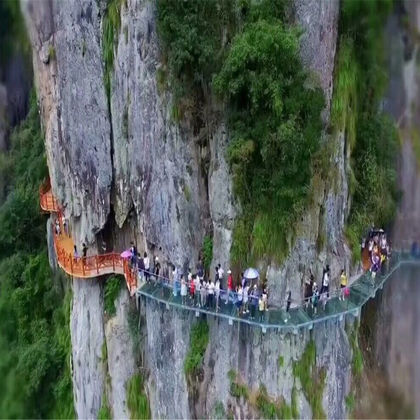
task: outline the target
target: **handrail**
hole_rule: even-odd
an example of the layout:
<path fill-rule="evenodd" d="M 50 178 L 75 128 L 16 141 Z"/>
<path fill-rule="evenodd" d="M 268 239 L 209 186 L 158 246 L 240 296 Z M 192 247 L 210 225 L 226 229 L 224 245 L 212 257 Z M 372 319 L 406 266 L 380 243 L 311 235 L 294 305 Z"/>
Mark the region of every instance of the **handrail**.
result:
<path fill-rule="evenodd" d="M 114 273 L 124 275 L 130 295 L 134 295 L 137 288 L 137 279 L 135 274 L 131 269 L 127 260 L 122 258 L 118 253 L 111 253 L 82 257 L 75 257 L 73 253 L 69 252 L 62 246 L 61 242 L 64 237 L 64 233 L 59 234 L 54 230 L 55 226 L 52 226 L 53 232 L 53 239 L 58 265 L 68 274 L 80 278 L 91 278 Z M 61 232 L 65 232 L 62 225 L 62 212 L 51 190 L 51 185 L 48 179 L 40 187 L 39 193 L 40 199 L 40 206 L 43 211 L 57 214 Z"/>
<path fill-rule="evenodd" d="M 69 275 L 81 278 L 92 278 L 113 273 L 124 275 L 130 295 L 136 293 L 165 304 L 199 313 L 204 313 L 244 323 L 261 327 L 265 330 L 271 328 L 286 332 L 296 332 L 298 328 L 312 328 L 315 323 L 350 314 L 358 315 L 362 306 L 382 288 L 385 282 L 401 265 L 413 263 L 420 264 L 420 259 L 403 252 L 393 252 L 391 259 L 382 267 L 382 271 L 372 278 L 369 272 L 365 272 L 349 285 L 350 294 L 347 298 L 339 299 L 342 295 L 340 290 L 331 290 L 325 300 L 320 296 L 315 312 L 313 305 L 303 299 L 299 300 L 292 300 L 290 310 L 270 306 L 253 318 L 247 312 L 241 314 L 236 304 L 238 300 L 238 293 L 220 289 L 216 305 L 210 305 L 200 306 L 200 296 L 190 298 L 190 283 L 186 280 L 187 290 L 187 296 L 180 296 L 180 290 L 181 282 L 179 276 L 176 280 L 144 270 L 140 270 L 140 277 L 148 273 L 148 281 L 144 282 L 141 287 L 137 288 L 137 280 L 138 270 L 131 268 L 128 260 L 122 258 L 118 253 L 110 253 L 84 257 L 75 257 L 72 253 L 68 252 L 62 244 L 63 234 L 57 234 L 53 225 L 54 239 L 54 246 L 59 266 Z M 62 225 L 62 212 L 52 193 L 50 184 L 46 182 L 40 188 L 40 206 L 45 211 L 57 214 L 61 232 L 65 232 Z M 248 304 L 254 298 L 254 305 L 260 296 L 253 297 L 248 294 Z M 258 314 L 258 304 L 256 310 Z"/>

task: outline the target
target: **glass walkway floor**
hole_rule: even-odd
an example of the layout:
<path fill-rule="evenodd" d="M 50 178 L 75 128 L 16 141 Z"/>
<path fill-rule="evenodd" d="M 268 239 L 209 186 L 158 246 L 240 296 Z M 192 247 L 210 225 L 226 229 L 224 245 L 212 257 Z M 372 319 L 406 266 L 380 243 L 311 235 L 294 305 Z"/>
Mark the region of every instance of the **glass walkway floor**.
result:
<path fill-rule="evenodd" d="M 151 281 L 140 286 L 137 290 L 137 295 L 146 297 L 162 303 L 168 307 L 171 306 L 194 312 L 198 316 L 202 313 L 228 319 L 230 324 L 235 321 L 261 327 L 264 333 L 267 329 L 275 329 L 286 332 L 296 332 L 301 328 L 311 329 L 315 323 L 337 318 L 341 318 L 348 314 L 358 316 L 363 305 L 371 298 L 375 297 L 376 292 L 381 289 L 387 280 L 401 265 L 410 264 L 420 265 L 420 259 L 415 259 L 408 253 L 394 252 L 391 258 L 382 267 L 382 271 L 373 279 L 369 272 L 363 274 L 350 285 L 350 295 L 343 301 L 339 299 L 339 291 L 331 291 L 324 310 L 322 299 L 318 303 L 316 312 L 310 305 L 306 308 L 304 305 L 292 308 L 287 313 L 285 309 L 269 308 L 260 315 L 257 306 L 254 317 L 249 313 L 239 315 L 235 303 L 235 294 L 231 292 L 230 300 L 226 304 L 226 292 L 221 290 L 218 307 L 201 307 L 188 296 L 182 298 L 178 287 L 175 295 L 173 285 L 163 281 Z"/>

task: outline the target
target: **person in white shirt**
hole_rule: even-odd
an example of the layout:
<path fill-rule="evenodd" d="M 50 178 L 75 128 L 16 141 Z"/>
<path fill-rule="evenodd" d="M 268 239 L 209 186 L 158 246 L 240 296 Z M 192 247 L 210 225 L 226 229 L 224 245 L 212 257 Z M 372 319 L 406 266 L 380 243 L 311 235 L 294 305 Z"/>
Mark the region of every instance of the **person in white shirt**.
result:
<path fill-rule="evenodd" d="M 219 265 L 218 273 L 218 277 L 221 283 L 222 282 L 223 282 L 224 271 L 220 264 Z"/>
<path fill-rule="evenodd" d="M 207 285 L 205 281 L 203 281 L 200 286 L 200 291 L 201 303 L 201 307 L 203 307 L 203 309 L 206 305 L 207 291 Z"/>
<path fill-rule="evenodd" d="M 144 252 L 144 256 L 143 260 L 144 262 L 145 276 L 146 282 L 148 282 L 150 278 L 150 260 L 147 254 L 147 252 Z"/>
<path fill-rule="evenodd" d="M 250 286 L 248 285 L 246 285 L 243 289 L 243 313 L 249 313 L 248 306 L 248 295 Z"/>
<path fill-rule="evenodd" d="M 195 286 L 195 305 L 199 307 L 200 307 L 200 289 L 201 285 L 200 280 L 198 276 L 194 276 L 196 277 L 193 279 Z"/>
<path fill-rule="evenodd" d="M 182 274 L 181 277 L 181 290 L 182 304 L 184 305 L 186 304 L 187 290 L 187 284 Z"/>
<path fill-rule="evenodd" d="M 219 305 L 220 287 L 220 283 L 219 279 L 217 279 L 215 285 L 215 293 L 216 309 L 216 313 L 219 309 Z"/>
<path fill-rule="evenodd" d="M 208 285 L 208 304 L 211 309 L 213 308 L 214 304 L 214 300 L 215 286 L 212 280 L 211 279 Z"/>

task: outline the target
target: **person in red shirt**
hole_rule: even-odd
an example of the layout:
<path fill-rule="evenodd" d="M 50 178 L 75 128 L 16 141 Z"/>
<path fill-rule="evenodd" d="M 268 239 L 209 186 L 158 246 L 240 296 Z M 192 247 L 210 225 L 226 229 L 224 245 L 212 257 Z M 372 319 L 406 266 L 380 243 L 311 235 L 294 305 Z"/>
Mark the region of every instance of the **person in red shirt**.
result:
<path fill-rule="evenodd" d="M 192 280 L 190 282 L 189 287 L 190 297 L 194 303 L 195 288 L 195 284 L 194 279 L 195 281 L 195 275 L 194 275 Z"/>
<path fill-rule="evenodd" d="M 229 301 L 229 297 L 233 289 L 233 277 L 230 269 L 226 272 L 228 273 L 227 284 L 226 305 Z"/>

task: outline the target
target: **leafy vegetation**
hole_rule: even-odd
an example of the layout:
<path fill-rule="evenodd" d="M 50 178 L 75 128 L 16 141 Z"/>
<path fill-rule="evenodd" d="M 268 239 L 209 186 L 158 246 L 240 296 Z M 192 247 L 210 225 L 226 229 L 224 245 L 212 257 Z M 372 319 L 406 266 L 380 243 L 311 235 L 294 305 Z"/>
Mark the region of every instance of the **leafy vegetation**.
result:
<path fill-rule="evenodd" d="M 75 417 L 70 366 L 70 354 L 71 350 L 69 324 L 71 296 L 66 279 L 52 273 L 48 261 L 45 237 L 45 218 L 39 213 L 38 188 L 47 172 L 42 138 L 35 95 L 30 100 L 30 111 L 25 121 L 13 131 L 10 141 L 11 147 L 2 159 L 8 163 L 2 167 L 0 176 L 7 178 L 6 199 L 0 206 L 0 374 L 0 412 L 6 418 L 71 418 Z"/>
<path fill-rule="evenodd" d="M 310 405 L 312 410 L 313 418 L 318 419 L 322 419 L 326 417 L 322 404 L 322 399 L 325 383 L 325 378 L 326 374 L 324 369 L 318 369 L 316 366 L 316 348 L 315 343 L 312 339 L 307 345 L 300 360 L 294 363 L 293 368 L 293 375 L 300 380 L 304 394 Z"/>
<path fill-rule="evenodd" d="M 294 418 L 293 416 L 292 407 L 285 403 L 283 399 L 276 401 L 272 401 L 269 397 L 266 389 L 264 385 L 260 385 L 259 391 L 256 400 L 256 405 L 263 419 L 290 419 Z"/>
<path fill-rule="evenodd" d="M 339 53 L 332 107 L 332 120 L 336 129 L 345 131 L 351 150 L 352 163 L 351 188 L 353 199 L 346 233 L 355 258 L 359 256 L 358 250 L 361 238 L 368 227 L 374 224 L 378 226 L 387 226 L 394 217 L 399 196 L 396 185 L 395 157 L 398 149 L 398 142 L 396 130 L 390 119 L 379 110 L 380 101 L 385 91 L 387 80 L 384 63 L 383 31 L 386 18 L 392 7 L 392 1 L 381 1 L 345 0 L 342 4 L 340 27 Z"/>
<path fill-rule="evenodd" d="M 348 336 L 352 351 L 352 373 L 355 378 L 359 378 L 363 371 L 363 356 L 362 352 L 360 348 L 358 339 L 359 329 L 358 324 L 355 324 L 348 332 Z"/>
<path fill-rule="evenodd" d="M 106 314 L 111 317 L 115 315 L 116 312 L 115 301 L 119 295 L 121 288 L 124 283 L 124 277 L 120 275 L 113 275 L 106 280 L 104 291 L 104 306 Z"/>
<path fill-rule="evenodd" d="M 102 24 L 103 26 L 103 34 L 102 45 L 104 61 L 104 84 L 109 104 L 110 102 L 112 73 L 114 64 L 114 49 L 116 48 L 116 44 L 121 25 L 121 19 L 120 14 L 123 0 L 108 0 Z"/>
<path fill-rule="evenodd" d="M 204 266 L 207 271 L 210 269 L 210 265 L 212 261 L 213 257 L 213 241 L 211 236 L 207 235 L 206 235 L 203 240 L 203 262 Z"/>
<path fill-rule="evenodd" d="M 105 391 L 102 397 L 102 403 L 100 408 L 98 412 L 97 419 L 100 420 L 111 420 L 112 418 L 111 411 L 109 405 L 108 399 L 106 393 Z"/>
<path fill-rule="evenodd" d="M 184 366 L 184 370 L 187 375 L 193 375 L 197 373 L 201 366 L 207 346 L 209 339 L 209 328 L 207 322 L 202 319 L 192 326 L 190 336 L 190 346 L 185 362 Z"/>
<path fill-rule="evenodd" d="M 130 418 L 134 420 L 135 419 L 151 419 L 151 414 L 149 404 L 146 394 L 144 392 L 144 386 L 143 379 L 141 374 L 135 374 L 129 381 L 127 387 L 127 404 L 130 411 Z"/>
<path fill-rule="evenodd" d="M 223 403 L 220 401 L 218 401 L 215 405 L 213 409 L 213 414 L 211 417 L 218 420 L 222 420 L 227 418 L 226 416 L 226 412 Z"/>
<path fill-rule="evenodd" d="M 236 398 L 241 398 L 248 399 L 249 395 L 249 391 L 247 386 L 239 382 L 237 373 L 233 370 L 228 371 L 228 375 L 230 382 L 230 387 L 229 391 L 232 396 Z"/>
<path fill-rule="evenodd" d="M 165 53 L 164 61 L 169 69 L 170 85 L 176 101 L 174 114 L 180 119 L 185 108 L 201 109 L 210 90 L 214 90 L 228 105 L 231 140 L 228 157 L 233 173 L 235 191 L 242 205 L 243 213 L 236 223 L 231 254 L 233 261 L 242 263 L 269 255 L 280 259 L 287 251 L 291 241 L 292 225 L 306 204 L 312 173 L 312 158 L 318 149 L 321 132 L 320 114 L 324 104 L 323 96 L 301 65 L 299 54 L 299 31 L 285 24 L 285 0 L 252 2 L 246 1 L 207 0 L 199 2 L 175 2 L 168 0 L 158 0 L 158 27 Z"/>

